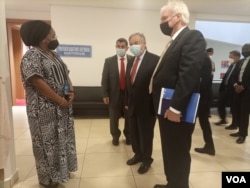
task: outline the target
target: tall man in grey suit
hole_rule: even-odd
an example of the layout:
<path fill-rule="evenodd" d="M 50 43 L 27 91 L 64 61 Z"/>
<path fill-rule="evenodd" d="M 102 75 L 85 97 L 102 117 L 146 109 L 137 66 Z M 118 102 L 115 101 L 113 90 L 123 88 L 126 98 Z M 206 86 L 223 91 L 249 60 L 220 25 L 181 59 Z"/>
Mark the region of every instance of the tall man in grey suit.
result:
<path fill-rule="evenodd" d="M 158 67 L 153 75 L 152 87 L 148 88 L 152 91 L 155 110 L 157 110 L 160 98 L 161 88 L 170 88 L 175 90 L 170 104 L 170 108 L 166 110 L 164 116 L 158 115 L 160 130 L 164 167 L 165 174 L 167 179 L 167 185 L 156 184 L 154 188 L 189 188 L 189 179 L 191 160 L 190 150 L 191 146 L 192 135 L 194 128 L 194 124 L 185 122 L 181 120 L 181 116 L 187 106 L 193 92 L 199 92 L 200 82 L 200 71 L 206 46 L 204 38 L 200 32 L 195 30 L 190 30 L 187 26 L 189 19 L 189 10 L 185 3 L 181 1 L 169 1 L 166 5 L 161 8 L 161 22 L 160 27 L 163 34 L 171 36 L 172 42 L 166 51 L 162 56 Z"/>
<path fill-rule="evenodd" d="M 152 156 L 153 145 L 154 129 L 156 118 L 154 111 L 152 96 L 148 91 L 148 87 L 152 74 L 157 63 L 160 57 L 147 51 L 146 46 L 146 41 L 145 36 L 141 33 L 135 33 L 129 36 L 129 41 L 130 49 L 132 53 L 135 57 L 133 62 L 128 64 L 128 68 L 126 76 L 126 80 L 128 97 L 128 111 L 129 115 L 130 125 L 131 142 L 133 151 L 135 155 L 130 159 L 127 162 L 128 165 L 133 165 L 142 162 L 138 170 L 138 174 L 143 174 L 147 172 L 151 165 L 153 161 Z"/>
<path fill-rule="evenodd" d="M 119 118 L 123 116 L 125 120 L 124 121 L 124 128 L 123 132 L 126 139 L 126 144 L 130 145 L 130 135 L 128 118 L 128 114 L 125 108 L 125 88 L 126 84 L 125 82 L 125 78 L 127 67 L 128 62 L 132 60 L 133 57 L 125 54 L 128 49 L 128 41 L 124 38 L 119 38 L 116 42 L 116 55 L 105 59 L 104 67 L 103 68 L 101 86 L 102 84 L 103 99 L 104 103 L 109 105 L 110 127 L 110 132 L 113 138 L 112 143 L 115 146 L 119 145 L 119 138 L 121 134 L 119 127 Z"/>

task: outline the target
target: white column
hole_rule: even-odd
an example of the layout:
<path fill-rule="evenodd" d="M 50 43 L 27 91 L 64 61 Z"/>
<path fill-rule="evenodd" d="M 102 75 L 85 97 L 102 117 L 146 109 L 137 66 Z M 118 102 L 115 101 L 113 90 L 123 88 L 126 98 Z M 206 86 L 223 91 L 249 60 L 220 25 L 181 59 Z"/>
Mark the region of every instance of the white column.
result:
<path fill-rule="evenodd" d="M 5 4 L 5 0 L 0 0 L 0 76 L 2 81 L 1 86 L 2 97 L 6 97 L 1 101 L 5 101 L 3 105 L 1 102 L 1 107 L 5 108 L 0 111 L 4 113 L 4 117 L 5 121 L 1 116 L 0 126 L 5 129 L 1 130 L 6 130 L 7 129 L 9 136 L 8 142 L 9 146 L 7 149 L 6 159 L 4 159 L 4 179 L 5 185 L 4 183 L 4 188 L 10 188 L 14 184 L 18 177 L 18 174 L 16 166 L 15 149 L 14 141 L 13 122 L 12 113 L 11 90 L 10 73 L 8 53 L 7 32 L 6 27 Z M 1 142 L 5 142 L 2 138 Z M 5 155 L 2 153 L 0 153 L 0 155 Z"/>

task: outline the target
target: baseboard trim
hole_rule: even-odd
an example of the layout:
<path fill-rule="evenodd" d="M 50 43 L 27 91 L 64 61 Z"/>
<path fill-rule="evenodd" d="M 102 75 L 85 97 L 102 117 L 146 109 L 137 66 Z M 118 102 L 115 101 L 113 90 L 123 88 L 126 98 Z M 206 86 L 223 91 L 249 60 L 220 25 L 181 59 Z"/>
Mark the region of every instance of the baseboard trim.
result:
<path fill-rule="evenodd" d="M 18 170 L 17 168 L 14 174 L 13 174 L 11 178 L 7 179 L 4 180 L 4 188 L 12 188 L 17 181 L 19 177 L 18 174 Z"/>

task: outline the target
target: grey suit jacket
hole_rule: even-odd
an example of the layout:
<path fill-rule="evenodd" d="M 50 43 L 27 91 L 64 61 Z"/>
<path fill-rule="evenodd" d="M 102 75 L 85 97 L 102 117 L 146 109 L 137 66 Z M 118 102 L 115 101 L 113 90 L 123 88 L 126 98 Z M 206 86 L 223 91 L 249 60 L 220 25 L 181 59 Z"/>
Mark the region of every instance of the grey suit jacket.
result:
<path fill-rule="evenodd" d="M 102 93 L 103 97 L 109 97 L 110 103 L 110 105 L 117 105 L 118 101 L 119 103 L 120 89 L 120 84 L 119 79 L 120 81 L 119 75 L 118 60 L 117 55 L 114 55 L 114 56 L 106 58 L 104 64 L 102 75 L 101 85 L 102 87 Z M 127 65 L 128 65 L 131 60 L 132 62 L 133 57 L 129 55 L 126 55 L 127 59 Z M 126 72 L 128 69 L 126 66 Z"/>

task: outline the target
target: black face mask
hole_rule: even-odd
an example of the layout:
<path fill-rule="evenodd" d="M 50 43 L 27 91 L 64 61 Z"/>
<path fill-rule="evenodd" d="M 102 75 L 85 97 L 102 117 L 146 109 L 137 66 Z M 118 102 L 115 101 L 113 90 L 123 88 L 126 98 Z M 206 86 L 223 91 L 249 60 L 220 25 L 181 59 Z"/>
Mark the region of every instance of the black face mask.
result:
<path fill-rule="evenodd" d="M 245 51 L 241 53 L 243 54 L 242 55 L 246 58 L 249 56 L 250 56 L 250 51 Z"/>
<path fill-rule="evenodd" d="M 57 40 L 53 40 L 49 42 L 48 47 L 50 50 L 55 50 L 59 44 L 58 40 L 56 39 Z"/>
<path fill-rule="evenodd" d="M 173 28 L 170 28 L 168 22 L 163 22 L 165 23 L 161 23 L 160 26 L 162 33 L 166 35 L 170 36 L 173 30 Z"/>

